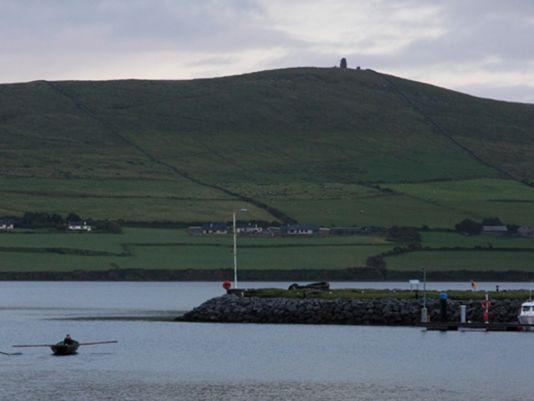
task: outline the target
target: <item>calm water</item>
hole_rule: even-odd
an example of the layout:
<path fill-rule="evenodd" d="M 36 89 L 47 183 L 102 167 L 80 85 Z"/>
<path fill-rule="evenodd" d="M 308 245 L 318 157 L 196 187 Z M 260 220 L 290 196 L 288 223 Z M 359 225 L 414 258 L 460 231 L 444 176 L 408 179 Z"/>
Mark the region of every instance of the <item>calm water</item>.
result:
<path fill-rule="evenodd" d="M 215 400 L 460 400 L 532 400 L 534 396 L 530 351 L 534 344 L 534 333 L 428 333 L 415 328 L 339 326 L 192 324 L 167 322 L 91 320 L 62 320 L 66 317 L 93 316 L 111 316 L 171 313 L 190 309 L 206 299 L 222 293 L 219 283 L 67 283 L 0 282 L 0 350 L 6 352 L 18 351 L 9 346 L 16 343 L 49 343 L 61 339 L 67 332 L 80 341 L 119 340 L 119 344 L 82 347 L 77 356 L 53 357 L 47 348 L 22 349 L 22 356 L 0 356 L 0 400 Z M 363 285 L 343 283 L 335 286 L 372 288 L 370 282 Z M 509 284 L 510 288 L 528 288 L 528 284 Z M 288 283 L 269 283 L 265 286 L 286 287 Z M 458 288 L 449 284 L 429 288 Z M 242 286 L 260 286 L 244 282 Z M 400 288 L 405 285 L 396 283 L 393 287 Z"/>

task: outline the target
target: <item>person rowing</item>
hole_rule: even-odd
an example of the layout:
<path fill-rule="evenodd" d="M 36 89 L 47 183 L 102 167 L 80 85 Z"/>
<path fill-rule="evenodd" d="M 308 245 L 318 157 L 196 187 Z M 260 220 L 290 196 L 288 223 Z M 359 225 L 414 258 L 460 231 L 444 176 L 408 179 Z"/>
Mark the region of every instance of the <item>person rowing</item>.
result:
<path fill-rule="evenodd" d="M 75 342 L 74 341 L 69 334 L 67 334 L 63 341 L 63 344 L 66 345 L 71 345 Z"/>

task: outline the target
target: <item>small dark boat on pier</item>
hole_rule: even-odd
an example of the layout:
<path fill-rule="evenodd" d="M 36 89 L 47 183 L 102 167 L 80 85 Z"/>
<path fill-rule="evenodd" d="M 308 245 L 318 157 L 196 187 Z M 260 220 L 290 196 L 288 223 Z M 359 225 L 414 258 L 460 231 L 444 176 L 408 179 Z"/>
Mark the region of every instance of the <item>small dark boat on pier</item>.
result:
<path fill-rule="evenodd" d="M 68 344 L 66 344 L 62 341 L 50 346 L 51 349 L 55 355 L 72 355 L 77 353 L 77 350 L 79 346 L 80 345 L 78 341 L 72 340 L 72 343 Z"/>

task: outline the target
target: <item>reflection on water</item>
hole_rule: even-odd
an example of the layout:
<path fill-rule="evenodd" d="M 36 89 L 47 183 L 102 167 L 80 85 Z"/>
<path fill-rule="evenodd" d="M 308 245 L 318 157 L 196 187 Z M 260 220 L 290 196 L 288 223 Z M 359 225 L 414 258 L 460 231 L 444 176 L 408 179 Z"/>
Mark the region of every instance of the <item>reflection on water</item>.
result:
<path fill-rule="evenodd" d="M 27 348 L 20 357 L 0 355 L 0 400 L 207 400 L 337 400 L 456 400 L 460 399 L 511 400 L 532 400 L 531 359 L 525 350 L 532 348 L 533 333 L 498 333 L 424 332 L 417 328 L 347 326 L 203 324 L 145 321 L 110 320 L 55 320 L 83 316 L 126 316 L 144 313 L 148 316 L 186 309 L 187 305 L 221 292 L 218 285 L 196 283 L 96 283 L 26 283 L 0 283 L 0 351 L 15 351 L 10 345 L 17 343 L 48 343 L 58 341 L 68 332 L 81 341 L 119 340 L 118 344 L 80 347 L 78 356 L 54 358 L 48 348 Z"/>

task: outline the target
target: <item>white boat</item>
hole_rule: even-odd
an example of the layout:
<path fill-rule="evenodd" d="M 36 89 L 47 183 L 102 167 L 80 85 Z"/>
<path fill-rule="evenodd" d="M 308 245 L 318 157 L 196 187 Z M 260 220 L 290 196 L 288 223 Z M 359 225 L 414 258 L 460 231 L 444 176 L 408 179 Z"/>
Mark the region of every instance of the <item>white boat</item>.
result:
<path fill-rule="evenodd" d="M 520 312 L 518 316 L 518 319 L 521 324 L 525 324 L 534 325 L 534 302 L 531 298 L 529 301 L 524 302 L 521 306 Z M 528 326 L 524 329 L 530 331 L 534 331 L 534 326 Z"/>

